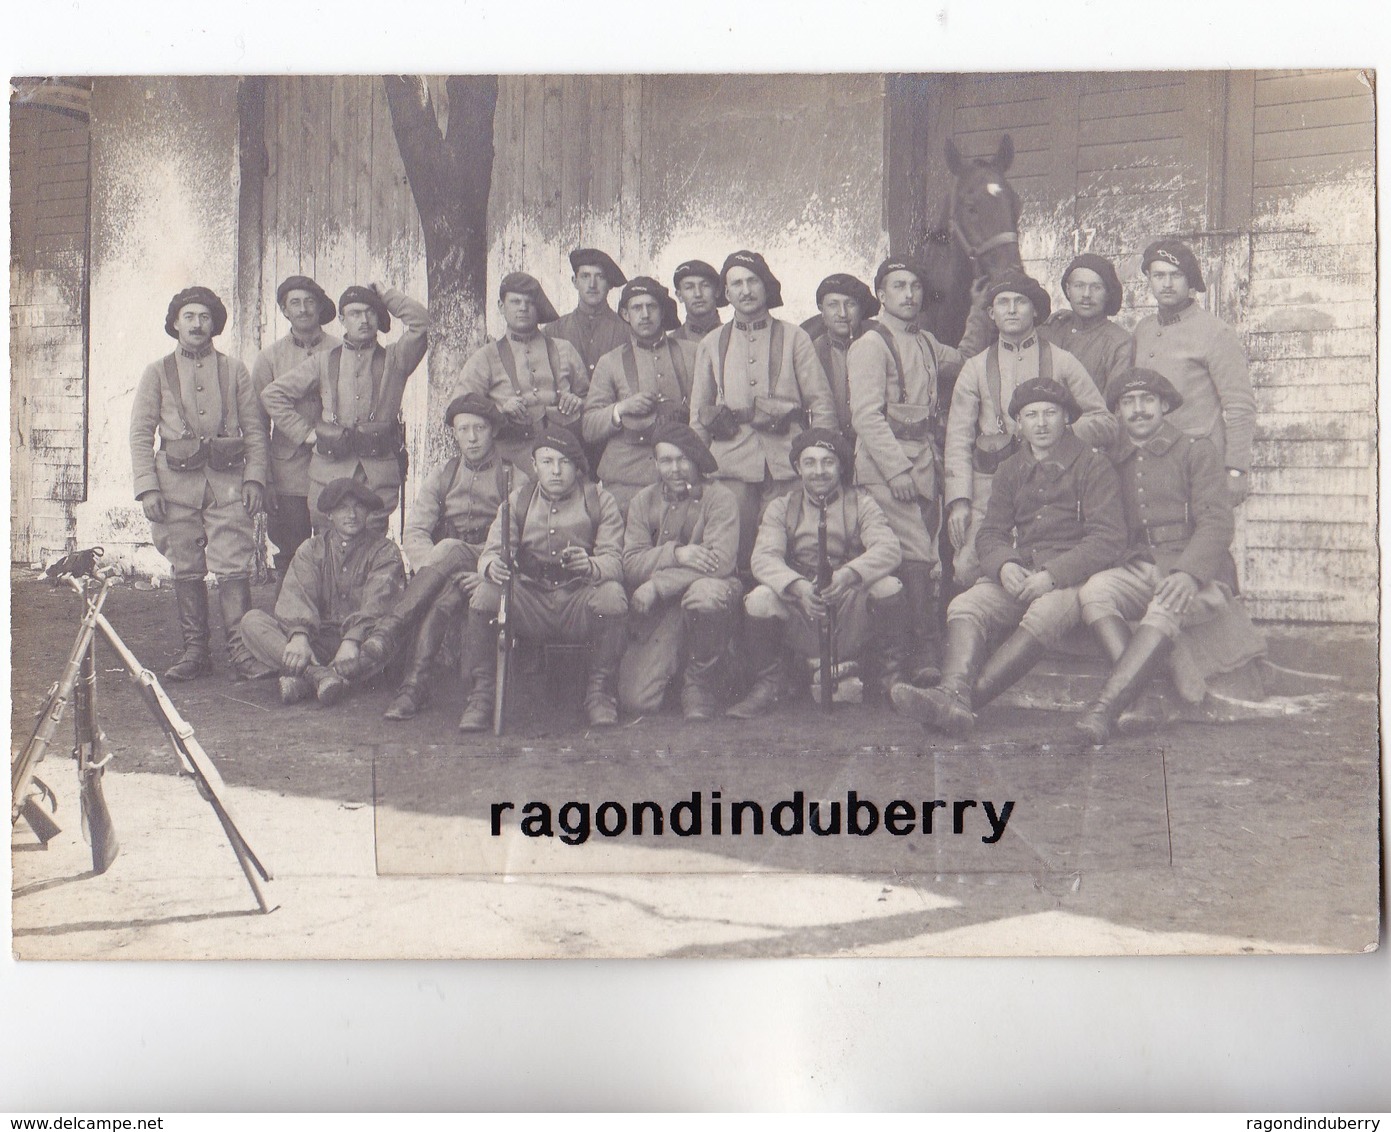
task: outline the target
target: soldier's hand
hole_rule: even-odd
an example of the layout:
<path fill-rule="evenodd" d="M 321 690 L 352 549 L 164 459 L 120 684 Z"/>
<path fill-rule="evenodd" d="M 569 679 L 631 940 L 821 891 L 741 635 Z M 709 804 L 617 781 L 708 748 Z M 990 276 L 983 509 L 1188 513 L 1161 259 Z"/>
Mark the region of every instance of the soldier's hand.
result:
<path fill-rule="evenodd" d="M 623 400 L 618 407 L 620 416 L 634 415 L 639 416 L 653 411 L 656 404 L 656 398 L 653 393 L 646 391 L 641 391 Z"/>
<path fill-rule="evenodd" d="M 486 569 L 486 577 L 495 584 L 503 585 L 511 578 L 511 572 L 507 565 L 500 559 L 495 559 L 489 563 Z"/>
<path fill-rule="evenodd" d="M 515 395 L 502 402 L 501 411 L 507 416 L 515 420 L 520 420 L 527 417 L 527 407 L 523 398 L 519 395 Z"/>
<path fill-rule="evenodd" d="M 983 310 L 986 306 L 986 296 L 991 282 L 988 275 L 981 275 L 974 280 L 971 286 L 970 299 L 972 307 Z"/>
<path fill-rule="evenodd" d="M 279 507 L 279 496 L 277 491 L 271 487 L 264 488 L 263 501 L 264 509 L 270 514 L 278 513 Z"/>
<path fill-rule="evenodd" d="M 251 482 L 243 482 L 242 493 L 244 506 L 248 514 L 254 517 L 263 509 L 263 487 L 259 483 Z"/>
<path fill-rule="evenodd" d="M 719 567 L 719 556 L 717 552 L 696 544 L 690 544 L 676 548 L 674 556 L 678 565 L 706 573 L 712 573 Z"/>
<path fill-rule="evenodd" d="M 649 613 L 656 605 L 658 598 L 658 593 L 654 584 L 650 580 L 643 583 L 636 588 L 629 599 L 629 608 L 631 612 L 641 615 Z"/>
<path fill-rule="evenodd" d="M 483 576 L 479 573 L 475 572 L 471 572 L 461 576 L 456 580 L 456 584 L 459 590 L 466 596 L 470 596 L 478 587 L 483 582 Z"/>
<path fill-rule="evenodd" d="M 1249 492 L 1249 474 L 1243 473 L 1239 475 L 1228 475 L 1227 479 L 1228 491 L 1231 504 L 1234 508 L 1240 506 L 1245 500 Z"/>
<path fill-rule="evenodd" d="M 166 520 L 167 514 L 166 505 L 161 492 L 156 489 L 142 494 L 139 498 L 146 519 L 151 522 L 162 523 Z"/>
<path fill-rule="evenodd" d="M 1014 598 L 1019 599 L 1021 590 L 1030 576 L 1030 572 L 1018 562 L 1007 562 L 1001 568 L 999 574 L 1000 585 Z"/>
<path fill-rule="evenodd" d="M 560 556 L 562 567 L 569 572 L 581 575 L 589 575 L 592 571 L 592 561 L 588 552 L 582 546 L 568 546 L 562 549 Z"/>
<path fill-rule="evenodd" d="M 805 579 L 801 579 L 790 588 L 790 594 L 797 603 L 804 615 L 813 620 L 823 620 L 827 615 L 827 605 L 820 595 L 816 593 L 815 588 L 811 582 Z"/>
<path fill-rule="evenodd" d="M 1039 570 L 1028 575 L 1015 598 L 1022 603 L 1030 603 L 1057 588 L 1057 584 L 1050 573 L 1046 570 Z"/>
<path fill-rule="evenodd" d="M 1164 609 L 1176 615 L 1182 615 L 1187 612 L 1200 588 L 1199 582 L 1192 576 L 1182 571 L 1176 571 L 1164 577 L 1155 590 L 1154 597 Z"/>
<path fill-rule="evenodd" d="M 952 502 L 948 510 L 947 521 L 949 538 L 954 549 L 959 550 L 965 545 L 971 518 L 971 505 L 969 501 L 964 499 L 959 499 Z"/>
<path fill-rule="evenodd" d="M 281 661 L 281 668 L 293 675 L 300 676 L 314 659 L 312 649 L 306 634 L 295 634 L 288 642 L 282 654 Z"/>
<path fill-rule="evenodd" d="M 905 471 L 894 476 L 890 479 L 888 485 L 893 499 L 900 502 L 911 502 L 915 500 L 917 493 L 916 488 L 910 472 Z"/>
<path fill-rule="evenodd" d="M 568 416 L 579 412 L 583 404 L 582 400 L 572 392 L 561 392 L 557 400 L 557 408 L 561 414 Z"/>
<path fill-rule="evenodd" d="M 357 641 L 343 640 L 330 664 L 336 668 L 341 668 L 344 664 L 356 660 L 360 652 L 360 645 Z"/>
<path fill-rule="evenodd" d="M 861 578 L 855 570 L 849 567 L 841 567 L 833 572 L 830 585 L 821 595 L 824 602 L 828 607 L 838 607 L 861 583 Z"/>

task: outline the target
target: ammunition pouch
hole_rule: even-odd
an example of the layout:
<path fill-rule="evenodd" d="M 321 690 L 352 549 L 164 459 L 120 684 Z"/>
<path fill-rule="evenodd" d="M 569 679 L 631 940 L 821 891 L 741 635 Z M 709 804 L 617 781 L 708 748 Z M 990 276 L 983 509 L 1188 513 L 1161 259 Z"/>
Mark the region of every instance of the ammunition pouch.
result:
<path fill-rule="evenodd" d="M 523 550 L 518 554 L 517 565 L 519 572 L 527 578 L 557 587 L 585 581 L 585 576 L 568 571 L 558 562 L 545 561 L 529 551 Z"/>
<path fill-rule="evenodd" d="M 377 459 L 397 456 L 403 446 L 400 427 L 393 421 L 380 422 L 368 421 L 359 424 L 351 431 L 353 452 L 359 459 Z"/>
<path fill-rule="evenodd" d="M 715 441 L 731 441 L 738 433 L 740 422 L 728 405 L 721 403 L 700 407 L 697 415 L 699 423 Z"/>
<path fill-rule="evenodd" d="M 897 440 L 923 441 L 931 437 L 933 430 L 933 413 L 931 407 L 899 402 L 888 402 L 885 407 L 886 420 L 892 433 Z"/>
<path fill-rule="evenodd" d="M 226 472 L 241 471 L 246 465 L 246 446 L 243 437 L 214 437 L 209 443 L 207 458 L 208 467 L 215 471 Z"/>
<path fill-rule="evenodd" d="M 993 475 L 1004 461 L 1020 449 L 1019 438 L 1004 432 L 978 435 L 973 446 L 972 461 L 974 470 L 979 474 Z"/>
<path fill-rule="evenodd" d="M 320 455 L 333 459 L 346 459 L 354 454 L 354 442 L 352 430 L 331 422 L 321 420 L 315 427 L 316 436 L 315 451 Z"/>
<path fill-rule="evenodd" d="M 180 472 L 195 471 L 204 468 L 208 462 L 208 445 L 202 440 L 196 437 L 162 440 L 161 447 L 167 466 L 171 471 Z"/>
<path fill-rule="evenodd" d="M 430 531 L 431 541 L 437 544 L 445 539 L 455 539 L 470 545 L 482 545 L 486 540 L 491 524 L 485 523 L 475 527 L 461 528 L 450 518 L 441 518 Z"/>
<path fill-rule="evenodd" d="M 752 418 L 749 423 L 754 430 L 767 434 L 780 436 L 786 434 L 794 423 L 805 423 L 805 415 L 800 401 L 764 395 L 755 395 Z"/>

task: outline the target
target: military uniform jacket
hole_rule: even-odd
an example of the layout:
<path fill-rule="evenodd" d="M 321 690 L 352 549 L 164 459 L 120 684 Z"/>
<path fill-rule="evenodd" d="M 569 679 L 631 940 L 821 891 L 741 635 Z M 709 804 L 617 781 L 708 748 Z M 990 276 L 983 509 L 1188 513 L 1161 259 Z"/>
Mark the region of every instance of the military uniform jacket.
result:
<path fill-rule="evenodd" d="M 1130 368 L 1133 340 L 1130 333 L 1109 318 L 1103 319 L 1089 327 L 1083 327 L 1073 310 L 1062 310 L 1054 313 L 1040 329 L 1040 337 L 1077 358 L 1090 375 L 1103 397 L 1108 380 Z"/>
<path fill-rule="evenodd" d="M 855 437 L 853 425 L 848 374 L 847 352 L 855 340 L 844 341 L 825 333 L 813 339 L 813 345 L 827 377 L 839 431 L 853 441 Z"/>
<path fill-rule="evenodd" d="M 819 506 L 804 487 L 770 501 L 761 521 L 751 559 L 751 569 L 756 579 L 781 595 L 800 578 L 814 580 L 818 563 Z M 882 511 L 867 490 L 853 487 L 833 491 L 827 503 L 827 533 L 828 557 L 833 570 L 846 566 L 854 569 L 866 587 L 889 575 L 900 565 L 902 554 L 900 544 Z"/>
<path fill-rule="evenodd" d="M 1183 404 L 1168 414 L 1166 420 L 1186 435 L 1209 437 L 1226 467 L 1249 471 L 1256 410 L 1247 361 L 1239 336 L 1232 328 L 1193 302 L 1172 320 L 1151 316 L 1141 321 L 1134 334 L 1134 366 L 1153 369 L 1167 377 L 1183 398 Z"/>
<path fill-rule="evenodd" d="M 650 580 L 661 598 L 677 597 L 699 578 L 731 578 L 735 571 L 739 533 L 738 503 L 731 491 L 715 480 L 695 483 L 680 499 L 672 495 L 663 483 L 652 484 L 639 491 L 630 502 L 624 538 L 623 559 L 624 581 L 630 590 Z M 677 547 L 695 544 L 717 553 L 720 565 L 710 574 L 678 564 L 675 555 Z"/>
<path fill-rule="evenodd" d="M 659 415 L 686 423 L 689 419 L 691 370 L 681 346 L 665 335 L 651 348 L 633 340 L 601 357 L 586 396 L 582 426 L 583 439 L 592 444 L 608 441 L 598 467 L 598 477 L 606 483 L 651 484 L 657 479 L 651 444 L 634 432 L 613 425 L 612 410 L 616 403 L 637 392 L 658 392 L 664 399 Z M 637 380 L 635 387 L 627 368 L 631 365 Z"/>
<path fill-rule="evenodd" d="M 308 496 L 309 491 L 310 446 L 292 442 L 288 436 L 276 430 L 261 400 L 262 393 L 272 381 L 287 374 L 316 354 L 325 353 L 341 345 L 341 338 L 322 332 L 317 341 L 302 345 L 293 334 L 288 334 L 260 351 L 252 366 L 251 377 L 259 408 L 270 438 L 270 464 L 271 486 L 280 494 Z M 317 389 L 294 401 L 293 411 L 305 420 L 318 421 L 322 408 Z"/>
<path fill-rule="evenodd" d="M 976 550 L 984 575 L 998 581 L 1002 566 L 1015 561 L 1031 570 L 1047 570 L 1060 588 L 1078 585 L 1093 574 L 1122 560 L 1126 549 L 1126 532 L 1117 473 L 1106 455 L 1086 445 L 1068 430 L 1043 462 L 1036 461 L 1028 445 L 1007 459 L 996 473 L 985 517 L 977 535 Z"/>
<path fill-rule="evenodd" d="M 1153 562 L 1163 574 L 1184 571 L 1202 584 L 1216 580 L 1236 589 L 1235 566 L 1229 549 L 1234 533 L 1233 511 L 1226 483 L 1227 474 L 1210 440 L 1185 436 L 1166 420 L 1155 434 L 1138 445 L 1123 432 L 1111 454 L 1119 475 L 1129 538 L 1127 559 Z"/>
<path fill-rule="evenodd" d="M 614 498 L 600 487 L 589 487 L 595 503 L 586 506 L 586 484 L 581 478 L 567 495 L 553 500 L 529 481 L 514 489 L 510 499 L 511 541 L 514 558 L 526 550 L 534 560 L 559 567 L 561 550 L 568 546 L 583 546 L 597 563 L 597 572 L 587 578 L 575 574 L 575 581 L 596 585 L 603 581 L 622 581 L 623 517 Z M 501 514 L 500 510 L 490 527 L 486 546 L 479 560 L 479 572 L 484 574 L 491 563 L 502 559 Z"/>
<path fill-rule="evenodd" d="M 584 314 L 579 307 L 544 327 L 543 333 L 553 339 L 567 341 L 575 348 L 584 363 L 583 375 L 572 389 L 578 396 L 584 397 L 599 361 L 605 354 L 627 342 L 630 336 L 627 325 L 617 313 L 607 306 L 595 315 Z"/>
<path fill-rule="evenodd" d="M 380 618 L 388 612 L 404 587 L 404 569 L 398 547 L 384 536 L 366 530 L 346 541 L 329 529 L 304 542 L 293 557 L 275 607 L 275 617 L 289 632 L 304 631 L 313 637 L 323 628 L 336 629 L 344 640 L 363 641 Z"/>
<path fill-rule="evenodd" d="M 554 407 L 560 393 L 571 392 L 582 398 L 589 385 L 584 364 L 577 350 L 565 339 L 549 339 L 538 331 L 523 337 L 508 332 L 499 340 L 487 343 L 474 353 L 464 365 L 455 395 L 474 393 L 487 397 L 499 406 L 518 394 L 527 401 L 528 414 L 534 425 L 543 424 L 548 409 Z M 517 381 L 515 385 L 502 359 L 501 349 L 510 352 Z"/>
<path fill-rule="evenodd" d="M 374 413 L 376 422 L 395 421 L 400 413 L 405 384 L 427 354 L 429 317 L 426 306 L 389 287 L 380 294 L 391 315 L 405 326 L 401 338 L 386 347 L 381 382 L 374 399 L 373 355 L 380 346 L 375 340 L 361 348 L 342 345 L 336 389 L 330 379 L 332 349 L 318 352 L 283 377 L 278 377 L 264 389 L 261 399 L 284 443 L 299 446 L 321 420 L 333 420 L 346 427 L 367 423 Z M 400 484 L 400 468 L 396 454 L 366 459 L 353 454 L 337 460 L 314 451 L 310 460 L 310 478 L 321 485 L 341 477 L 350 477 L 361 462 L 373 487 Z M 318 419 L 302 416 L 294 406 L 314 392 L 322 403 Z"/>
<path fill-rule="evenodd" d="M 767 316 L 750 326 L 738 323 L 724 325 L 704 337 L 698 350 L 691 400 L 691 425 L 719 464 L 721 477 L 762 484 L 767 471 L 775 481 L 796 478 L 790 462 L 791 442 L 801 430 L 795 423 L 782 436 L 758 431 L 741 422 L 733 439 L 713 441 L 699 419 L 700 408 L 723 403 L 733 410 L 751 416 L 755 396 L 771 396 L 799 402 L 808 414 L 810 427 L 838 428 L 829 385 L 809 335 L 797 325 L 782 322 L 782 351 L 778 360 L 776 380 L 770 380 L 771 331 L 777 320 Z M 729 348 L 721 361 L 720 339 L 729 328 Z"/>
<path fill-rule="evenodd" d="M 496 451 L 475 468 L 459 456 L 432 470 L 421 485 L 405 525 L 402 547 L 413 566 L 423 562 L 435 544 L 433 532 L 442 520 L 450 520 L 464 542 L 476 546 L 483 545 L 501 503 L 500 474 L 501 457 Z M 525 481 L 526 477 L 514 471 L 513 486 Z"/>
<path fill-rule="evenodd" d="M 267 483 L 268 442 L 248 372 L 242 363 L 210 348 L 200 357 L 190 356 L 177 346 L 173 354 L 147 365 L 137 385 L 131 414 L 130 437 L 135 497 L 158 489 L 168 501 L 199 509 L 209 487 L 220 504 L 241 501 L 243 482 Z M 222 472 L 208 466 L 187 472 L 169 469 L 164 452 L 155 450 L 156 435 L 162 444 L 191 435 L 206 440 L 220 435 L 234 437 L 240 434 L 245 442 L 246 456 L 244 468 Z M 170 397 L 166 370 L 170 357 L 174 363 L 180 399 Z"/>

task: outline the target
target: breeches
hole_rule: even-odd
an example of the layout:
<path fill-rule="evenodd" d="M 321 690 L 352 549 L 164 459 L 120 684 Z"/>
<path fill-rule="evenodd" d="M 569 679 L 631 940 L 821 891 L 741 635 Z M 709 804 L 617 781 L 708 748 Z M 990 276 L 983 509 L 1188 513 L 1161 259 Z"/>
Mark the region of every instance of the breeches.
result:
<path fill-rule="evenodd" d="M 884 513 L 902 548 L 904 561 L 923 563 L 930 565 L 934 578 L 941 572 L 937 542 L 941 524 L 941 508 L 938 501 L 926 499 L 919 495 L 912 501 L 902 502 L 895 499 L 886 483 L 869 483 L 864 485 Z"/>
<path fill-rule="evenodd" d="M 986 475 L 976 472 L 973 476 L 971 503 L 971 515 L 965 542 L 956 552 L 954 558 L 954 572 L 957 584 L 968 587 L 979 578 L 981 573 L 975 545 L 977 536 L 984 519 L 993 483 L 993 475 Z"/>
<path fill-rule="evenodd" d="M 664 600 L 651 612 L 640 617 L 630 614 L 629 621 L 632 636 L 620 665 L 618 681 L 618 701 L 630 713 L 649 713 L 659 710 L 670 682 L 683 670 L 686 658 L 686 613 L 733 612 L 743 595 L 737 579 L 702 578 L 693 581 L 680 597 Z"/>
<path fill-rule="evenodd" d="M 745 614 L 754 619 L 775 619 L 784 622 L 784 644 L 798 654 L 805 657 L 813 657 L 819 654 L 819 623 L 807 616 L 795 600 L 778 593 L 768 586 L 760 583 L 744 598 Z M 868 638 L 869 621 L 868 608 L 870 600 L 884 600 L 902 592 L 902 584 L 896 577 L 890 576 L 879 580 L 867 587 L 855 587 L 841 602 L 836 611 L 835 652 L 840 659 L 850 659 L 863 651 Z"/>
<path fill-rule="evenodd" d="M 610 580 L 594 585 L 587 584 L 553 587 L 522 576 L 514 576 L 509 618 L 517 636 L 540 641 L 582 642 L 591 638 L 599 627 L 599 618 L 623 616 L 627 611 L 627 597 L 620 582 Z M 486 579 L 474 590 L 470 608 L 491 617 L 497 614 L 501 599 L 501 587 Z"/>
<path fill-rule="evenodd" d="M 1225 608 L 1231 596 L 1227 588 L 1219 582 L 1208 582 L 1199 589 L 1187 611 L 1180 616 L 1162 607 L 1154 598 L 1154 591 L 1164 577 L 1153 563 L 1134 562 L 1102 571 L 1086 581 L 1080 589 L 1081 617 L 1086 624 L 1091 625 L 1107 617 L 1120 617 L 1128 621 L 1139 619 L 1140 623 L 1158 629 L 1171 639 L 1176 639 L 1182 628 L 1210 621 Z"/>
<path fill-rule="evenodd" d="M 279 494 L 275 511 L 269 511 L 267 518 L 267 533 L 277 549 L 274 559 L 275 567 L 283 575 L 299 546 L 311 536 L 312 530 L 307 496 Z"/>
<path fill-rule="evenodd" d="M 1016 627 L 1023 629 L 1046 647 L 1054 647 L 1081 622 L 1080 587 L 1071 587 L 1054 590 L 1026 604 L 1015 599 L 998 583 L 988 579 L 981 579 L 950 603 L 946 620 L 966 620 L 975 625 L 988 641 L 994 642 Z"/>
<path fill-rule="evenodd" d="M 449 575 L 473 573 L 477 571 L 478 560 L 482 547 L 469 544 L 458 539 L 446 538 L 437 542 L 421 563 L 416 565 L 417 570 L 428 566 L 439 569 Z"/>
<path fill-rule="evenodd" d="M 248 651 L 265 665 L 280 670 L 284 650 L 289 642 L 290 634 L 284 624 L 263 610 L 251 609 L 243 618 L 241 624 L 241 637 Z M 342 641 L 338 625 L 327 625 L 310 634 L 310 644 L 317 664 L 326 665 L 332 660 Z"/>
<path fill-rule="evenodd" d="M 211 570 L 220 578 L 246 576 L 251 572 L 254 560 L 254 526 L 240 497 L 228 503 L 218 503 L 210 487 L 205 489 L 201 507 L 194 507 L 174 502 L 165 496 L 166 518 L 162 523 L 151 523 L 152 537 L 157 549 L 169 561 L 175 578 L 200 580 Z"/>
<path fill-rule="evenodd" d="M 738 506 L 740 527 L 738 550 L 738 568 L 743 571 L 748 570 L 759 525 L 763 512 L 772 500 L 791 491 L 799 485 L 799 479 L 775 480 L 765 468 L 765 477 L 761 483 L 752 483 L 736 479 L 720 478 L 720 482 L 734 493 Z"/>

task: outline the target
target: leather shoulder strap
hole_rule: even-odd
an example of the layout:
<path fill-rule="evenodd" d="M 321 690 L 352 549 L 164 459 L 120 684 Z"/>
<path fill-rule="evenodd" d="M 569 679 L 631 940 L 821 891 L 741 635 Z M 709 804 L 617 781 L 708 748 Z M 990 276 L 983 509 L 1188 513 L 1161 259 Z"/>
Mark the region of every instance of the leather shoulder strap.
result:
<path fill-rule="evenodd" d="M 170 396 L 184 429 L 184 436 L 191 439 L 197 435 L 191 427 L 182 401 L 175 357 L 172 352 L 164 358 L 163 367 L 164 382 L 167 392 Z"/>
<path fill-rule="evenodd" d="M 986 375 L 988 388 L 996 409 L 997 423 L 1000 431 L 1005 432 L 1004 409 L 1001 403 L 1001 393 L 1002 381 L 999 363 L 998 342 L 990 344 L 986 352 Z"/>
<path fill-rule="evenodd" d="M 515 358 L 504 337 L 495 343 L 500 362 L 516 394 L 520 396 L 522 392 L 518 379 Z"/>
<path fill-rule="evenodd" d="M 323 385 L 321 392 L 323 418 L 331 423 L 337 423 L 338 389 L 343 346 L 339 345 L 330 351 L 327 361 L 327 380 Z"/>
<path fill-rule="evenodd" d="M 732 322 L 722 325 L 719 336 L 717 354 L 717 404 L 725 403 L 725 362 L 730 346 L 734 327 Z"/>
<path fill-rule="evenodd" d="M 882 338 L 889 351 L 896 368 L 897 374 L 900 402 L 907 402 L 905 374 L 901 356 L 890 330 L 880 322 L 873 322 L 873 328 Z"/>

